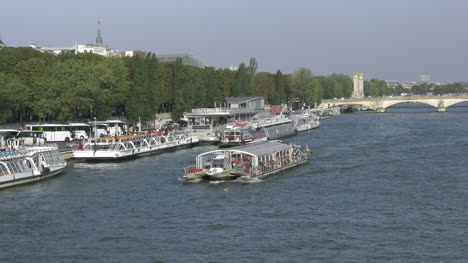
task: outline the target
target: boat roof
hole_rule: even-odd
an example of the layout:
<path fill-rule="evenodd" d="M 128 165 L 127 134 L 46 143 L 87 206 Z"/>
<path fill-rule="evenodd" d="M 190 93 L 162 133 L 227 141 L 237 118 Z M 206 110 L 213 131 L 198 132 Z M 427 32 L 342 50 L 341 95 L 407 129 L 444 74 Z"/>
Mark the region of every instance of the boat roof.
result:
<path fill-rule="evenodd" d="M 258 97 L 231 97 L 225 98 L 225 101 L 230 104 L 240 104 L 256 100 L 263 99 L 263 97 L 262 97 L 256 96 Z"/>
<path fill-rule="evenodd" d="M 234 147 L 228 150 L 231 150 L 236 151 L 234 150 L 246 152 L 259 156 L 260 156 L 271 153 L 284 150 L 287 150 L 291 148 L 291 146 L 287 144 L 271 141 L 266 141 L 268 142 L 264 142 L 249 144 L 241 146 Z"/>
<path fill-rule="evenodd" d="M 22 153 L 18 151 L 10 151 L 8 152 L 0 152 L 0 161 L 10 160 L 16 158 L 21 158 L 26 156 Z"/>
<path fill-rule="evenodd" d="M 6 133 L 15 132 L 19 132 L 19 130 L 13 129 L 0 129 L 0 133 Z"/>

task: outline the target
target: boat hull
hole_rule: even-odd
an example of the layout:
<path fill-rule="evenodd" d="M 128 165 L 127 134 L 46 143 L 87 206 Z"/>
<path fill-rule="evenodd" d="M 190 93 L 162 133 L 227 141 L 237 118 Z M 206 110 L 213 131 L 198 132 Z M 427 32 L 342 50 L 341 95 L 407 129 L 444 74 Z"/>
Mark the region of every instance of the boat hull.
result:
<path fill-rule="evenodd" d="M 12 181 L 0 182 L 0 189 L 3 189 L 19 185 L 34 183 L 58 175 L 64 171 L 65 167 L 52 171 L 43 173 L 39 175 L 31 176 L 13 180 Z"/>
<path fill-rule="evenodd" d="M 198 142 L 187 141 L 186 143 L 170 144 L 162 145 L 154 147 L 147 147 L 133 150 L 121 151 L 87 151 L 81 150 L 73 152 L 72 158 L 77 161 L 110 161 L 123 160 L 131 158 L 162 153 L 190 147 L 195 146 Z"/>

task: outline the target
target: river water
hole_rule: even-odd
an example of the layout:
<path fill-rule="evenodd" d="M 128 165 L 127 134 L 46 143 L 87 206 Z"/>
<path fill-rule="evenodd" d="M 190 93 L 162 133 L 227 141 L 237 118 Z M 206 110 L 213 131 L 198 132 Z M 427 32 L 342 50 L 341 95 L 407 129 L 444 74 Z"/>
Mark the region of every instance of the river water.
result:
<path fill-rule="evenodd" d="M 213 146 L 203 146 L 115 163 L 72 163 L 63 175 L 34 184 L 17 187 L 0 191 L 0 262 L 263 262 L 467 262 L 468 258 L 468 127 L 468 112 L 459 109 L 446 113 L 434 113 L 432 108 L 422 106 L 414 108 L 396 107 L 383 114 L 363 112 L 338 116 L 323 121 L 320 129 L 302 133 L 285 141 L 308 144 L 313 152 L 312 160 L 307 164 L 253 184 L 228 183 L 220 184 L 184 184 L 177 180 L 182 168 L 192 163 L 196 154 L 217 148 Z"/>

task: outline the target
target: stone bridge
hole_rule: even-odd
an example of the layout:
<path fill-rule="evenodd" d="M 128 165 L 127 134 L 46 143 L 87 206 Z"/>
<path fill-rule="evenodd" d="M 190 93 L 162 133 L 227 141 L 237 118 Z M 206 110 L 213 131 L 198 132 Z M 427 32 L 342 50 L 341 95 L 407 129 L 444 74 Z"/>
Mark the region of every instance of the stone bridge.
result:
<path fill-rule="evenodd" d="M 378 112 L 385 112 L 387 108 L 393 105 L 403 103 L 421 103 L 426 104 L 431 106 L 436 107 L 438 112 L 445 112 L 447 107 L 451 106 L 458 103 L 464 102 L 468 102 L 468 95 L 444 95 L 442 96 L 408 96 L 386 97 L 378 97 L 358 98 L 331 100 L 322 100 L 321 107 L 328 108 L 333 106 L 352 105 L 362 105 L 370 107 L 374 109 Z"/>

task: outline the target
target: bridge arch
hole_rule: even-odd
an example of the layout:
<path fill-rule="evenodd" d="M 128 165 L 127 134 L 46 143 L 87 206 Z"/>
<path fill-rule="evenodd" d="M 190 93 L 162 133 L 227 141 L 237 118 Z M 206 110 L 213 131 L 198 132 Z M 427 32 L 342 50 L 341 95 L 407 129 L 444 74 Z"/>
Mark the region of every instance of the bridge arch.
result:
<path fill-rule="evenodd" d="M 447 101 L 449 100 L 444 101 L 444 105 L 445 107 L 449 107 L 463 102 L 468 102 L 468 99 L 452 99 L 454 100 L 451 100 Z"/>
<path fill-rule="evenodd" d="M 422 101 L 412 100 L 410 101 L 404 100 L 400 101 L 387 101 L 383 102 L 382 108 L 385 109 L 398 104 L 409 103 L 419 103 L 431 106 L 436 108 L 436 110 L 439 106 L 439 103 L 436 101 L 420 100 Z"/>
<path fill-rule="evenodd" d="M 420 103 L 428 105 L 436 108 L 438 112 L 445 112 L 446 108 L 459 103 L 464 102 L 468 102 L 468 95 L 457 95 L 453 96 L 447 95 L 442 96 L 438 95 L 436 96 L 416 96 L 394 97 L 379 97 L 371 98 L 373 97 L 361 98 L 354 98 L 339 100 L 322 100 L 321 106 L 326 108 L 334 106 L 349 105 L 364 105 L 376 109 L 377 112 L 385 112 L 388 107 L 398 104 L 405 103 Z"/>

